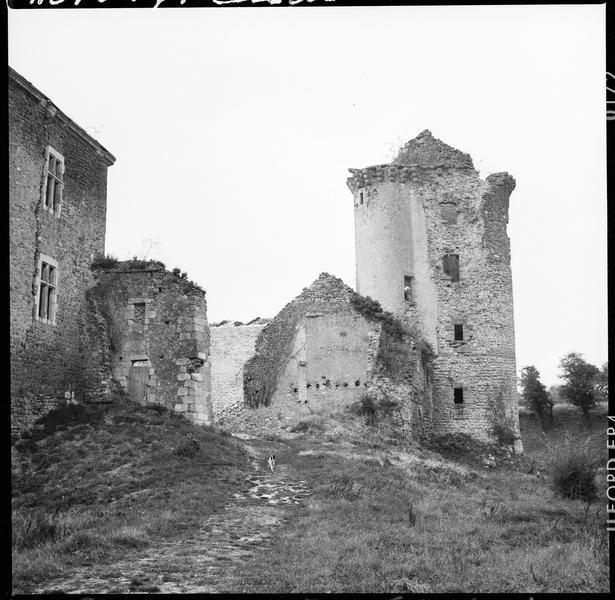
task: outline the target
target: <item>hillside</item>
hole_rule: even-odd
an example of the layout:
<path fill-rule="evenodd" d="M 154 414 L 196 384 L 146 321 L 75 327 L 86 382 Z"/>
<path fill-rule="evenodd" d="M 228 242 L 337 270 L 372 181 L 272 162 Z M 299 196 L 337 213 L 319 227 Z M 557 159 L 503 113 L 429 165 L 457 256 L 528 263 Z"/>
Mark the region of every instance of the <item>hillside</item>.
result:
<path fill-rule="evenodd" d="M 580 442 L 589 436 L 602 452 L 603 417 L 597 413 L 589 429 L 579 429 L 576 413 L 560 409 L 545 441 L 530 416 L 521 416 L 526 455 L 517 458 L 483 445 L 470 446 L 463 437 L 440 439 L 429 449 L 408 446 L 392 437 L 384 415 L 367 425 L 355 414 L 333 425 L 315 416 L 283 438 L 272 436 L 240 440 L 206 428 L 198 428 L 172 414 L 119 403 L 103 411 L 74 405 L 51 414 L 31 436 L 16 443 L 13 465 L 13 592 L 24 592 L 304 592 L 608 592 L 608 558 L 604 506 L 554 498 L 546 470 L 548 457 L 568 431 Z M 267 471 L 266 457 L 275 451 L 278 463 L 274 473 Z"/>

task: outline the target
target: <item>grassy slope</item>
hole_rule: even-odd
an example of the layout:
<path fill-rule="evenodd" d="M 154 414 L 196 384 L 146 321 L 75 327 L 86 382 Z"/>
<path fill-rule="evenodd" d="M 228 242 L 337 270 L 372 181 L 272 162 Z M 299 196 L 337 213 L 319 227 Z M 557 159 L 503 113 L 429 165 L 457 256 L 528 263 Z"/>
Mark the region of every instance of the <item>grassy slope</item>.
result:
<path fill-rule="evenodd" d="M 239 572 L 240 584 L 231 568 L 221 588 L 256 592 L 325 591 L 344 592 L 515 591 L 519 592 L 608 591 L 608 578 L 604 507 L 554 499 L 544 474 L 548 452 L 571 430 L 578 443 L 589 436 L 592 447 L 604 451 L 604 416 L 594 418 L 590 429 L 579 428 L 577 413 L 558 408 L 553 428 L 544 436 L 530 417 L 521 417 L 526 455 L 493 469 L 484 469 L 481 452 L 451 453 L 446 460 L 429 451 L 413 450 L 414 462 L 403 462 L 394 457 L 404 443 L 389 436 L 383 423 L 365 429 L 355 415 L 346 423 L 331 424 L 316 418 L 302 435 L 287 442 L 291 449 L 282 457 L 293 472 L 313 486 L 313 494 L 276 535 L 275 544 L 259 553 Z M 46 418 L 30 440 L 20 440 L 15 451 L 13 486 L 13 592 L 26 592 L 55 573 L 75 565 L 98 564 L 141 549 L 161 539 L 179 540 L 200 520 L 219 510 L 233 491 L 245 485 L 248 461 L 235 440 L 189 423 L 174 415 L 121 404 L 102 412 L 82 406 L 64 408 Z M 191 459 L 174 452 L 189 433 L 201 441 L 201 450 Z"/>
<path fill-rule="evenodd" d="M 32 438 L 18 441 L 13 450 L 13 593 L 27 592 L 37 583 L 74 565 L 97 564 L 134 552 L 160 538 L 172 539 L 181 536 L 198 522 L 220 508 L 232 492 L 245 485 L 244 479 L 249 469 L 247 458 L 235 440 L 204 428 L 198 427 L 171 413 L 159 412 L 120 402 L 105 410 L 80 405 L 66 407 L 49 414 L 33 431 Z M 192 457 L 179 455 L 175 450 L 185 441 L 188 434 L 199 440 L 200 448 Z"/>
<path fill-rule="evenodd" d="M 547 434 L 547 443 L 530 417 L 521 419 L 526 455 L 494 469 L 484 469 L 481 455 L 457 455 L 458 467 L 450 462 L 434 467 L 428 461 L 406 467 L 382 464 L 373 459 L 334 455 L 326 451 L 339 452 L 340 447 L 305 437 L 292 442 L 296 450 L 318 447 L 320 453 L 293 457 L 293 465 L 317 488 L 303 514 L 280 533 L 275 548 L 264 553 L 241 572 L 243 591 L 266 592 L 404 592 L 553 592 L 608 591 L 608 553 L 603 505 L 586 508 L 582 502 L 554 499 L 546 477 L 535 472 L 546 467 L 548 448 L 557 444 L 566 430 L 582 440 L 590 435 L 596 448 L 604 449 L 604 415 L 592 418 L 592 430 L 578 429 L 579 417 L 575 412 L 558 411 L 553 428 Z M 352 449 L 379 453 L 377 441 L 366 438 Z"/>

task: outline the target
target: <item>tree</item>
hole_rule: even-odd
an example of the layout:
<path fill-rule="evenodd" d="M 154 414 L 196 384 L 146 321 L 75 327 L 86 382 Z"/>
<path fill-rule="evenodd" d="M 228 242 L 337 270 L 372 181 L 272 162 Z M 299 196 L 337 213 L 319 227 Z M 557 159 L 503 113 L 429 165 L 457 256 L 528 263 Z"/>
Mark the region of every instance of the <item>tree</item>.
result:
<path fill-rule="evenodd" d="M 549 422 L 552 422 L 552 408 L 553 404 L 545 387 L 540 380 L 540 374 L 535 366 L 530 365 L 523 368 L 520 375 L 520 382 L 522 397 L 539 421 L 544 431 L 547 415 L 549 416 Z"/>
<path fill-rule="evenodd" d="M 597 375 L 595 379 L 595 387 L 599 402 L 604 402 L 608 401 L 608 362 L 605 362 Z"/>
<path fill-rule="evenodd" d="M 561 403 L 565 401 L 561 396 L 561 385 L 551 385 L 547 390 L 553 405 Z"/>
<path fill-rule="evenodd" d="M 560 361 L 561 377 L 563 383 L 560 389 L 562 397 L 575 406 L 579 407 L 582 411 L 586 419 L 589 421 L 589 410 L 595 405 L 599 398 L 596 388 L 596 379 L 600 372 L 596 366 L 589 363 L 584 360 L 581 354 L 577 353 L 571 353 L 564 356 Z"/>

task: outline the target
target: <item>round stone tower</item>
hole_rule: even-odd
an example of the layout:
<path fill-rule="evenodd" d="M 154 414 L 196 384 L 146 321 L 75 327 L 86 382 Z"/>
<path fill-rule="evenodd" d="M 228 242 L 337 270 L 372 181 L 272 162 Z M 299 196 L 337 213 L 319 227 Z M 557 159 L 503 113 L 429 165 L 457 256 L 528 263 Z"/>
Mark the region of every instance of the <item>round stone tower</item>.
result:
<path fill-rule="evenodd" d="M 417 325 L 436 352 L 433 373 L 433 435 L 463 431 L 483 440 L 492 440 L 498 424 L 518 434 L 516 375 L 510 246 L 507 231 L 509 197 L 515 186 L 515 180 L 506 173 L 498 173 L 481 180 L 470 156 L 437 140 L 426 130 L 405 145 L 392 163 L 351 170 L 351 176 L 347 182 L 354 199 L 357 292 L 378 300 L 382 306 L 411 324 Z M 515 449 L 522 450 L 518 441 Z"/>

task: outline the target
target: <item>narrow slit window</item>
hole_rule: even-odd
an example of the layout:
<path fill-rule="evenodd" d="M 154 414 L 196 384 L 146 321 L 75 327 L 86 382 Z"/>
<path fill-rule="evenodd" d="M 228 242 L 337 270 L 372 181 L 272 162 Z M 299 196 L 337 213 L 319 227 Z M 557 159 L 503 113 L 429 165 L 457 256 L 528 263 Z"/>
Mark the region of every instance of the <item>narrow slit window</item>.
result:
<path fill-rule="evenodd" d="M 359 203 L 362 204 L 363 204 L 364 200 L 364 195 L 363 191 L 360 191 L 359 194 Z"/>
<path fill-rule="evenodd" d="M 454 340 L 457 341 L 463 341 L 464 339 L 464 334 L 463 325 L 461 324 L 455 324 L 454 327 Z"/>
<path fill-rule="evenodd" d="M 407 302 L 413 302 L 413 276 L 404 276 L 404 300 Z"/>
<path fill-rule="evenodd" d="M 459 267 L 459 254 L 446 254 L 443 258 L 443 269 L 446 274 L 451 277 L 453 282 L 457 282 L 460 280 Z"/>
<path fill-rule="evenodd" d="M 454 406 L 454 418 L 458 419 L 459 418 L 463 418 L 464 407 L 463 388 L 461 387 L 455 387 L 453 391 L 454 391 L 453 399 L 454 401 L 453 408 Z"/>

